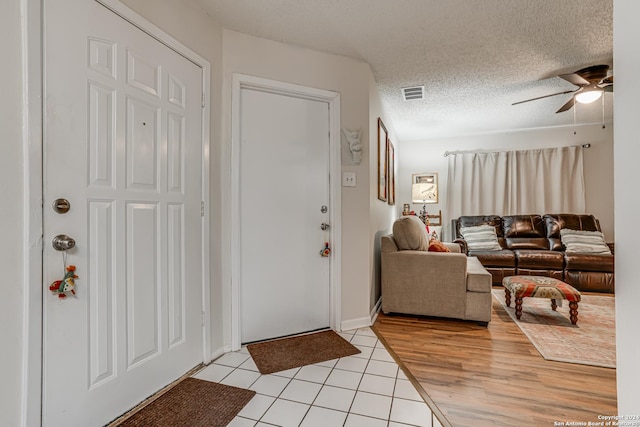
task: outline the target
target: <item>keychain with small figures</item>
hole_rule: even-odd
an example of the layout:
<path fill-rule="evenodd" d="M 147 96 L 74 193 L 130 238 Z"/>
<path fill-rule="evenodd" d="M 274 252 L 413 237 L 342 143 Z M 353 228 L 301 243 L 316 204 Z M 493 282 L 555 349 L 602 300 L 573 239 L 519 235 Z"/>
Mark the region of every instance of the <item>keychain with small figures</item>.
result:
<path fill-rule="evenodd" d="M 66 252 L 62 252 L 63 268 L 65 272 L 62 280 L 57 280 L 52 283 L 49 287 L 49 289 L 54 295 L 57 294 L 59 299 L 64 299 L 68 296 L 67 293 L 68 292 L 75 296 L 76 295 L 75 288 L 75 281 L 78 277 L 75 273 L 76 267 L 73 265 L 66 266 Z"/>
<path fill-rule="evenodd" d="M 324 238 L 325 242 L 324 244 L 324 248 L 321 249 L 320 254 L 323 257 L 329 257 L 331 252 L 331 251 L 328 239 L 328 231 L 324 229 Z"/>

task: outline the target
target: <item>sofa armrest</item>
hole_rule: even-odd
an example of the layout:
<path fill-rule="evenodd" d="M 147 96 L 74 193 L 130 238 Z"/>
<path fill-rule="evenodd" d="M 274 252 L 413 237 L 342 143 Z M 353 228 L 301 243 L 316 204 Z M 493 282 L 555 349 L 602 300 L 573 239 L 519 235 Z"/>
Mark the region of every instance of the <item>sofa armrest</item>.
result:
<path fill-rule="evenodd" d="M 492 289 L 492 276 L 481 264 L 477 257 L 468 257 L 467 274 L 467 289 L 472 292 L 490 293 Z"/>
<path fill-rule="evenodd" d="M 463 239 L 456 239 L 452 242 L 459 245 L 462 253 L 466 255 L 468 255 L 468 247 L 467 242 Z"/>
<path fill-rule="evenodd" d="M 462 250 L 461 245 L 460 245 L 456 243 L 446 242 L 442 242 L 443 245 L 452 253 L 462 253 Z"/>

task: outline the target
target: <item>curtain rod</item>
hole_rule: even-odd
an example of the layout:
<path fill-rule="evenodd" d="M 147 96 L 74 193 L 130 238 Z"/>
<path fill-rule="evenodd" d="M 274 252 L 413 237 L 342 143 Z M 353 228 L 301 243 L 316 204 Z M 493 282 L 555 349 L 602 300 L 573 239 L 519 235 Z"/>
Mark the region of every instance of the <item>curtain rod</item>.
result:
<path fill-rule="evenodd" d="M 457 154 L 472 153 L 476 151 L 461 151 L 453 152 L 445 151 L 443 155 L 444 157 L 448 157 L 451 154 Z M 591 144 L 589 143 L 584 143 L 586 144 L 582 144 L 581 147 L 587 149 L 591 147 Z"/>

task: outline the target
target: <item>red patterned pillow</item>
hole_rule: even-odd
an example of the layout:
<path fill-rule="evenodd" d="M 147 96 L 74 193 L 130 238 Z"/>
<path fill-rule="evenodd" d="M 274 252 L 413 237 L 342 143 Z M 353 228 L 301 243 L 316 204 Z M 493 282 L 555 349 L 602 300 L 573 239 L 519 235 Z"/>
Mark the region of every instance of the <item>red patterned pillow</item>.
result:
<path fill-rule="evenodd" d="M 450 252 L 449 248 L 448 248 L 440 241 L 436 239 L 431 239 L 429 243 L 429 246 L 428 251 L 435 252 Z"/>

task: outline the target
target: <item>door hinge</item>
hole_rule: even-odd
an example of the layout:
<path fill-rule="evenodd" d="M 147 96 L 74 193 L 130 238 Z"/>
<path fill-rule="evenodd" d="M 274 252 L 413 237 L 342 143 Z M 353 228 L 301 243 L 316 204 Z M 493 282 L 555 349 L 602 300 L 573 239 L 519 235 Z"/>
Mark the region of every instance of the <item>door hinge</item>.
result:
<path fill-rule="evenodd" d="M 201 98 L 201 106 L 203 109 L 206 105 L 205 95 L 206 94 L 202 93 Z"/>
<path fill-rule="evenodd" d="M 205 206 L 204 201 L 201 201 L 201 217 L 204 217 L 205 211 Z"/>

